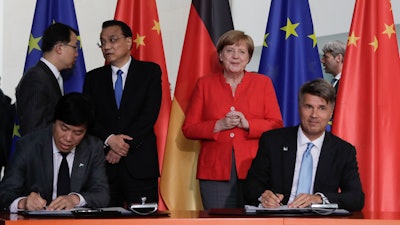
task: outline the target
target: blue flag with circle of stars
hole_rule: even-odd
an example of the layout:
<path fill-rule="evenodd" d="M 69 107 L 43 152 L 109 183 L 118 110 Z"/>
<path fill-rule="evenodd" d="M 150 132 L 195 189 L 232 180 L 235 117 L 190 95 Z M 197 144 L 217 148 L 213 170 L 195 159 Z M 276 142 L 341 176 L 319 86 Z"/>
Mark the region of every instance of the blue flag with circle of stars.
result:
<path fill-rule="evenodd" d="M 41 43 L 42 36 L 46 28 L 53 23 L 58 22 L 68 25 L 78 31 L 78 57 L 74 66 L 71 70 L 66 70 L 61 73 L 64 80 L 64 93 L 77 92 L 81 92 L 82 90 L 84 79 L 86 71 L 82 49 L 82 45 L 80 39 L 74 4 L 73 0 L 37 0 L 29 41 L 24 69 L 24 73 L 38 62 L 42 56 Z M 12 144 L 11 146 L 9 158 L 11 158 L 15 150 L 15 141 L 20 138 L 18 121 L 15 121 Z"/>
<path fill-rule="evenodd" d="M 285 126 L 291 126 L 298 125 L 300 121 L 298 110 L 298 92 L 302 84 L 308 81 L 318 78 L 323 78 L 316 38 L 314 31 L 308 0 L 272 0 L 270 10 L 262 51 L 259 68 L 259 73 L 267 75 L 272 79 L 281 111 Z"/>

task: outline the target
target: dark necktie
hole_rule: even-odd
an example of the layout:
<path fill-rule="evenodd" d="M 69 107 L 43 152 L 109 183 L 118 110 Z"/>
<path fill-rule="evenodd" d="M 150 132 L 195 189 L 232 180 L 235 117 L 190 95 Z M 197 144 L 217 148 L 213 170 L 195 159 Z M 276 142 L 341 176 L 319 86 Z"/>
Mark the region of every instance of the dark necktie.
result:
<path fill-rule="evenodd" d="M 312 174 L 313 166 L 313 161 L 311 153 L 311 150 L 314 145 L 313 143 L 309 142 L 305 151 L 303 154 L 299 176 L 297 190 L 296 196 L 301 193 L 304 193 L 309 194 L 311 189 Z"/>
<path fill-rule="evenodd" d="M 69 153 L 70 152 L 64 153 L 66 152 L 60 152 L 60 153 L 62 156 L 63 157 L 60 165 L 58 173 L 57 188 L 57 196 L 66 195 L 68 195 L 70 192 L 70 181 L 69 168 L 66 157 Z"/>
<path fill-rule="evenodd" d="M 120 107 L 120 103 L 122 96 L 123 89 L 122 86 L 122 76 L 123 72 L 122 70 L 118 70 L 117 73 L 117 79 L 115 83 L 115 98 L 118 109 Z"/>
<path fill-rule="evenodd" d="M 331 80 L 331 84 L 333 87 L 338 79 L 334 78 Z"/>

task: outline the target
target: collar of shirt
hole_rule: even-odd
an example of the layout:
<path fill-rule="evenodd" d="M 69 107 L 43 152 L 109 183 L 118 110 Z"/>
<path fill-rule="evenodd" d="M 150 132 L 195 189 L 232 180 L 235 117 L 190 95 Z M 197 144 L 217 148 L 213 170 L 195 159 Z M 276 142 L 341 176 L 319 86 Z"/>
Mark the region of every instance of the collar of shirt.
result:
<path fill-rule="evenodd" d="M 45 59 L 46 58 L 41 57 L 40 60 L 47 65 L 52 72 L 56 79 L 58 80 L 58 79 L 61 75 L 59 71 L 52 63 Z"/>
<path fill-rule="evenodd" d="M 118 70 L 122 70 L 123 71 L 122 78 L 123 88 L 124 86 L 128 72 L 132 59 L 133 58 L 129 58 L 128 62 L 123 66 L 120 68 L 119 68 L 115 66 L 111 65 L 112 73 L 113 88 L 114 86 L 115 88 L 115 83 L 117 79 L 117 72 Z"/>
<path fill-rule="evenodd" d="M 319 151 L 321 150 L 323 142 L 325 136 L 325 132 L 319 137 L 316 139 L 312 141 L 309 140 L 304 133 L 301 128 L 301 126 L 299 126 L 297 138 L 298 142 L 297 140 L 299 149 L 298 147 L 298 153 L 300 149 L 301 153 L 302 153 L 305 151 L 307 144 L 307 143 L 312 142 L 314 145 L 318 150 Z M 304 148 L 301 147 L 303 146 Z"/>
<path fill-rule="evenodd" d="M 335 87 L 338 81 L 340 80 L 341 76 L 341 72 L 339 73 L 335 76 L 333 78 L 337 80 L 332 84 L 334 87 Z"/>

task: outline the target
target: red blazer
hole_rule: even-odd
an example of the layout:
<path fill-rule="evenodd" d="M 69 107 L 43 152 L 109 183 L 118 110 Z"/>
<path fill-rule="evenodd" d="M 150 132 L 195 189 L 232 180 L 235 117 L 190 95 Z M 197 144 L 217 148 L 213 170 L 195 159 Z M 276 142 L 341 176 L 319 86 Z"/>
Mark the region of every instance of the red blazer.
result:
<path fill-rule="evenodd" d="M 273 129 L 282 127 L 283 123 L 275 92 L 270 78 L 260 74 L 246 72 L 241 82 L 236 89 L 235 96 L 232 96 L 231 86 L 225 82 L 222 72 L 216 74 L 200 78 L 193 93 L 186 113 L 186 117 L 182 128 L 183 134 L 188 138 L 201 140 L 201 146 L 197 168 L 197 178 L 211 180 L 229 180 L 232 160 L 232 150 L 234 150 L 237 171 L 239 179 L 245 179 L 253 158 L 257 155 L 258 141 L 263 132 Z M 214 133 L 213 131 L 216 121 L 224 117 L 232 108 L 243 113 L 249 122 L 249 130 L 235 128 Z"/>

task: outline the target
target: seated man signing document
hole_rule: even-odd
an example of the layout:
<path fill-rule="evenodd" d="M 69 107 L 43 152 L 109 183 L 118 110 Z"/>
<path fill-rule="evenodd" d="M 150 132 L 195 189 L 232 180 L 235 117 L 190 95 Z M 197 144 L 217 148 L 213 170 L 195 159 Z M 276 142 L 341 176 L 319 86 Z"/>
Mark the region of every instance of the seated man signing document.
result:
<path fill-rule="evenodd" d="M 326 125 L 332 116 L 335 103 L 335 90 L 329 83 L 322 79 L 317 79 L 303 85 L 299 93 L 298 102 L 301 122 L 299 126 L 282 128 L 265 132 L 260 139 L 258 152 L 247 175 L 245 189 L 245 198 L 248 204 L 261 206 L 267 208 L 275 208 L 282 204 L 286 204 L 290 208 L 302 208 L 309 207 L 314 203 L 324 204 L 331 203 L 337 203 L 339 208 L 351 211 L 360 211 L 364 205 L 364 194 L 362 190 L 354 146 L 325 130 Z"/>
<path fill-rule="evenodd" d="M 95 208 L 107 206 L 109 199 L 109 192 L 105 169 L 105 159 L 103 151 L 103 143 L 98 139 L 85 133 L 93 116 L 93 109 L 91 103 L 82 94 L 72 93 L 62 97 L 56 105 L 53 123 L 51 127 L 33 132 L 19 139 L 16 145 L 16 152 L 7 169 L 0 185 L 0 203 L 2 209 L 9 209 L 11 213 L 20 210 L 60 210 L 86 206 Z"/>

